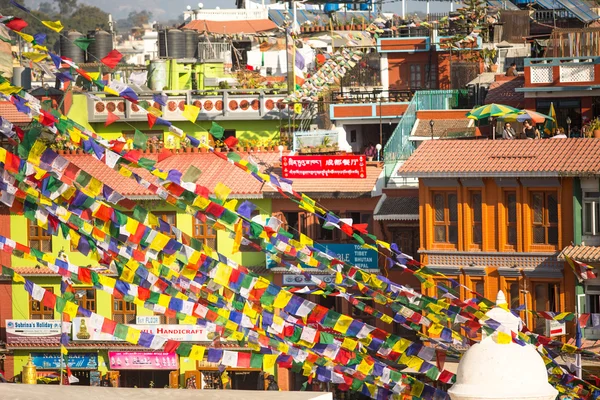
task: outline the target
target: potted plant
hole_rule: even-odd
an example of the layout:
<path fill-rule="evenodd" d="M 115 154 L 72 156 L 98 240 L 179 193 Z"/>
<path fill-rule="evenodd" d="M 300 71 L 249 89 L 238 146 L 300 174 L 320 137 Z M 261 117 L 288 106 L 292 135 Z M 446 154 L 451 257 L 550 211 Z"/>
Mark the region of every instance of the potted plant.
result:
<path fill-rule="evenodd" d="M 587 135 L 585 136 L 596 138 L 600 138 L 600 119 L 598 118 L 594 118 L 594 119 L 590 121 L 589 125 L 586 131 Z"/>
<path fill-rule="evenodd" d="M 489 49 L 485 48 L 481 50 L 480 55 L 483 59 L 486 67 L 489 71 L 490 72 L 496 72 L 498 67 L 499 66 L 495 63 L 495 59 L 497 54 L 497 50 L 494 48 Z"/>

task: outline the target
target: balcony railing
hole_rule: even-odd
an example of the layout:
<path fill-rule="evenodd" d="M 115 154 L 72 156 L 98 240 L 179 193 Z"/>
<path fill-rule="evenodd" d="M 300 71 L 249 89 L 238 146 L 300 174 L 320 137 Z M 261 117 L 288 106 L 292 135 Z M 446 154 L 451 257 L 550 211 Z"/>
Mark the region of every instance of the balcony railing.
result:
<path fill-rule="evenodd" d="M 547 86 L 559 84 L 563 84 L 567 86 L 571 84 L 590 83 L 595 83 L 599 79 L 595 71 L 596 65 L 600 64 L 600 57 L 590 56 L 592 57 L 577 57 L 525 59 L 525 65 L 526 73 L 529 79 L 525 79 L 529 84 L 539 86 Z"/>
<path fill-rule="evenodd" d="M 198 62 L 207 62 L 212 60 L 221 61 L 231 58 L 231 43 L 220 43 L 198 42 Z"/>
<path fill-rule="evenodd" d="M 294 104 L 284 103 L 285 93 L 268 92 L 263 90 L 219 90 L 202 92 L 198 91 L 165 91 L 168 97 L 165 108 L 154 102 L 151 93 L 141 95 L 138 101 L 146 101 L 163 112 L 163 118 L 170 121 L 182 121 L 188 119 L 182 114 L 186 105 L 193 105 L 200 108 L 199 120 L 206 119 L 220 119 L 251 120 L 287 118 L 288 113 L 293 113 Z M 88 98 L 88 116 L 90 122 L 105 122 L 109 110 L 121 119 L 132 121 L 145 121 L 148 113 L 135 104 L 117 97 L 108 96 L 97 100 Z"/>

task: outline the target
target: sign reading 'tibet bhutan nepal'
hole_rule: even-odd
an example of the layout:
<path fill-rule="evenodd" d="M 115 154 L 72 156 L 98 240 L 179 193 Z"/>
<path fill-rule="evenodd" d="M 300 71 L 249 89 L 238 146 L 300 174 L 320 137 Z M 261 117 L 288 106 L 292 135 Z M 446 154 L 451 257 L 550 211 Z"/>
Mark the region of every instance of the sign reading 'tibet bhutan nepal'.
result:
<path fill-rule="evenodd" d="M 284 178 L 366 178 L 366 156 L 362 155 L 346 155 L 336 156 L 332 155 L 312 156 L 282 156 L 282 174 Z"/>

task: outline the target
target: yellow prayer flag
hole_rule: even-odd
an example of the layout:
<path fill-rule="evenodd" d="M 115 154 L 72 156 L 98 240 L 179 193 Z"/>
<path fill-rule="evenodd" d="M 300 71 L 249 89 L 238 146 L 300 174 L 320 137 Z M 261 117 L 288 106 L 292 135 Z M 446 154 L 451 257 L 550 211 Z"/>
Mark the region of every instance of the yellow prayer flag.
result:
<path fill-rule="evenodd" d="M 205 349 L 207 349 L 203 346 L 197 345 L 192 345 L 192 348 L 190 353 L 189 356 L 190 359 L 201 361 L 204 359 Z"/>
<path fill-rule="evenodd" d="M 22 55 L 26 58 L 31 60 L 34 62 L 38 63 L 46 59 L 47 55 L 45 53 L 33 52 L 23 52 Z M 18 32 L 16 33 L 21 33 L 19 32 Z"/>
<path fill-rule="evenodd" d="M 342 314 L 336 323 L 333 329 L 338 332 L 344 334 L 346 333 L 353 319 L 350 317 Z"/>
<path fill-rule="evenodd" d="M 313 365 L 309 363 L 304 363 L 302 366 L 303 372 L 303 376 L 310 376 L 312 373 Z"/>
<path fill-rule="evenodd" d="M 108 86 L 105 86 L 103 89 L 103 91 L 107 93 L 115 96 L 119 96 L 119 92 L 113 89 Z"/>
<path fill-rule="evenodd" d="M 155 116 L 160 117 L 162 116 L 162 112 L 160 109 L 156 108 L 152 107 L 148 107 L 147 112 Z"/>
<path fill-rule="evenodd" d="M 232 268 L 229 266 L 224 264 L 220 264 L 217 269 L 217 272 L 214 278 L 214 282 L 223 286 L 227 286 L 229 283 L 229 278 L 231 274 Z"/>
<path fill-rule="evenodd" d="M 26 282 L 24 278 L 24 277 L 17 273 L 14 273 L 13 277 L 13 281 L 17 283 L 24 283 Z"/>
<path fill-rule="evenodd" d="M 48 48 L 46 46 L 38 45 L 37 44 L 33 46 L 33 48 L 39 51 L 46 52 L 48 52 Z"/>
<path fill-rule="evenodd" d="M 387 249 L 390 250 L 390 244 L 386 242 L 380 240 L 376 240 L 376 242 L 378 245 Z"/>
<path fill-rule="evenodd" d="M 227 198 L 231 192 L 231 189 L 222 183 L 220 181 L 215 187 L 214 192 L 215 196 L 219 199 L 224 202 Z"/>
<path fill-rule="evenodd" d="M 164 234 L 160 232 L 159 231 L 150 244 L 149 248 L 155 250 L 159 251 L 163 249 L 169 241 L 171 237 L 169 237 Z"/>
<path fill-rule="evenodd" d="M 354 351 L 358 344 L 359 343 L 355 340 L 345 337 L 343 343 L 342 342 L 342 347 L 351 351 Z"/>
<path fill-rule="evenodd" d="M 274 301 L 273 307 L 278 308 L 283 308 L 288 304 L 292 297 L 291 293 L 284 290 L 281 290 L 277 295 Z"/>
<path fill-rule="evenodd" d="M 127 331 L 126 339 L 125 339 L 128 343 L 137 344 L 138 344 L 140 336 L 141 336 L 141 331 L 133 328 L 129 327 Z"/>
<path fill-rule="evenodd" d="M 18 31 L 13 31 L 16 33 L 22 38 L 26 41 L 30 43 L 33 42 L 34 38 L 34 37 L 25 33 Z M 23 53 L 24 57 L 26 53 Z"/>
<path fill-rule="evenodd" d="M 10 83 L 6 82 L 4 82 L 0 84 L 0 92 L 1 92 L 7 95 L 20 92 L 22 89 L 22 87 L 18 87 L 10 85 Z"/>
<path fill-rule="evenodd" d="M 185 105 L 184 108 L 182 115 L 190 121 L 190 122 L 195 123 L 198 117 L 200 110 L 200 108 L 192 105 Z"/>
<path fill-rule="evenodd" d="M 242 221 L 241 219 L 236 223 L 235 228 L 235 233 L 234 240 L 232 248 L 232 253 L 235 254 L 239 252 L 243 236 L 243 228 Z"/>
<path fill-rule="evenodd" d="M 68 354 L 68 351 L 64 345 L 61 345 L 61 354 L 66 355 Z"/>
<path fill-rule="evenodd" d="M 411 390 L 410 394 L 414 397 L 420 398 L 422 394 L 424 389 L 424 385 L 421 381 L 415 380 L 414 380 L 411 385 Z"/>
<path fill-rule="evenodd" d="M 364 375 L 368 375 L 370 374 L 372 369 L 373 369 L 373 365 L 369 364 L 364 358 L 358 366 L 357 366 L 356 370 L 364 374 Z"/>
<path fill-rule="evenodd" d="M 300 241 L 301 245 L 306 246 L 312 246 L 314 245 L 314 241 L 309 237 L 301 233 L 300 236 Z"/>
<path fill-rule="evenodd" d="M 78 305 L 72 302 L 68 301 L 67 301 L 63 310 L 63 313 L 68 314 L 71 320 L 77 315 L 78 309 Z"/>
<path fill-rule="evenodd" d="M 275 373 L 275 366 L 276 360 L 278 356 L 277 354 L 264 354 L 263 357 L 263 370 L 268 373 L 272 375 L 276 374 Z"/>
<path fill-rule="evenodd" d="M 43 153 L 47 148 L 47 147 L 43 142 L 38 140 L 35 143 L 31 149 L 28 156 L 28 161 L 29 161 L 36 165 L 39 165 L 41 156 Z"/>
<path fill-rule="evenodd" d="M 56 20 L 58 21 L 42 21 L 42 24 L 49 28 L 50 29 L 58 33 L 59 32 L 63 30 L 63 26 L 61 22 L 61 21 Z"/>
<path fill-rule="evenodd" d="M 497 342 L 497 343 L 502 344 L 508 344 L 512 343 L 512 338 L 510 334 L 500 331 L 498 331 Z"/>

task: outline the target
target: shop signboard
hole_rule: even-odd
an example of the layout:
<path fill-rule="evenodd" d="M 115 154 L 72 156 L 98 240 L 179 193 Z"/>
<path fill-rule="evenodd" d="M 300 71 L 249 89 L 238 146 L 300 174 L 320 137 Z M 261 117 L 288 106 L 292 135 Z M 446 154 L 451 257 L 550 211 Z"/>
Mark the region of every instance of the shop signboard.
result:
<path fill-rule="evenodd" d="M 53 344 L 57 344 L 60 342 L 61 330 L 61 322 L 58 320 L 11 320 L 6 320 L 6 330 L 7 344 L 26 344 L 30 345 Z"/>
<path fill-rule="evenodd" d="M 379 270 L 378 265 L 378 253 L 374 250 L 365 248 L 360 245 L 350 244 L 325 244 L 317 246 L 319 250 L 335 254 L 335 257 L 342 261 L 355 266 L 363 270 L 371 272 L 375 272 Z M 268 269 L 277 267 L 278 266 L 267 253 L 266 258 L 266 266 Z M 290 282 L 285 282 L 285 284 L 294 285 L 300 285 L 313 284 L 308 280 L 302 280 L 298 279 L 297 282 L 292 282 L 290 277 Z M 314 269 L 302 263 L 299 264 L 305 269 Z"/>
<path fill-rule="evenodd" d="M 367 177 L 366 168 L 366 155 L 325 155 L 321 156 L 313 155 L 307 156 L 282 156 L 282 174 L 284 178 L 330 178 L 363 179 Z"/>
<path fill-rule="evenodd" d="M 178 358 L 176 353 L 172 352 L 168 353 L 164 352 L 115 352 L 109 351 L 108 354 L 110 366 L 110 369 L 117 370 L 178 370 Z"/>
<path fill-rule="evenodd" d="M 96 370 L 98 367 L 98 357 L 97 353 L 81 353 L 69 352 L 68 357 L 68 366 L 73 369 L 85 369 Z M 58 353 L 31 353 L 31 358 L 34 365 L 39 369 L 60 369 L 60 360 L 61 354 L 57 352 Z"/>
<path fill-rule="evenodd" d="M 126 325 L 144 332 L 161 336 L 171 340 L 187 342 L 202 342 L 211 341 L 216 337 L 214 332 L 210 332 L 206 329 L 202 327 L 191 325 L 180 325 L 176 324 L 170 325 L 134 324 L 136 325 Z M 122 340 L 106 333 L 101 332 L 101 327 L 92 327 L 89 318 L 78 317 L 73 319 L 72 328 L 72 341 L 122 341 Z"/>
<path fill-rule="evenodd" d="M 160 315 L 153 315 L 151 316 L 136 316 L 136 324 L 141 325 L 159 325 L 160 323 Z"/>

